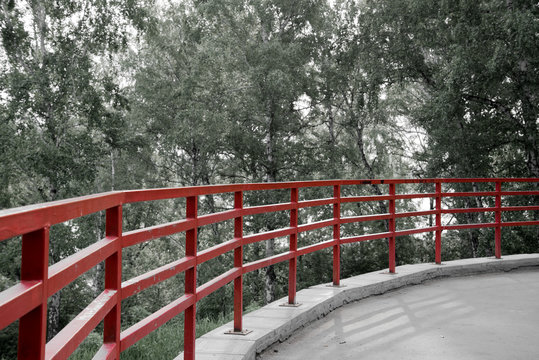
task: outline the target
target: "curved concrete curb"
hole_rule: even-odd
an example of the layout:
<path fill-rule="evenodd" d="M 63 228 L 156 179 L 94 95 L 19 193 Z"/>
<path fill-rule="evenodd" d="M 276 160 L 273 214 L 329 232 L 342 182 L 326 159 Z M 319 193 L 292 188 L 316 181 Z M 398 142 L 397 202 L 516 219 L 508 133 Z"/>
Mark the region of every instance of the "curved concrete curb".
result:
<path fill-rule="evenodd" d="M 374 295 L 378 295 L 407 285 L 418 284 L 430 279 L 449 276 L 462 276 L 487 272 L 508 271 L 523 267 L 539 266 L 539 254 L 508 255 L 501 259 L 487 258 L 466 259 L 447 262 L 441 265 L 427 264 L 404 265 L 396 268 L 396 274 L 379 271 L 364 274 L 346 279 L 341 280 L 342 287 L 330 287 L 326 284 L 317 285 L 297 292 L 297 302 L 302 305 L 298 307 L 284 307 L 278 306 L 288 301 L 285 297 L 244 316 L 243 321 L 244 327 L 252 332 L 247 335 L 228 335 L 224 333 L 233 327 L 231 322 L 208 333 L 196 340 L 196 360 L 254 360 L 256 355 L 277 341 L 282 341 L 287 338 L 297 329 L 326 315 L 331 311 L 350 302 L 356 301 Z M 182 353 L 176 359 L 183 359 Z"/>

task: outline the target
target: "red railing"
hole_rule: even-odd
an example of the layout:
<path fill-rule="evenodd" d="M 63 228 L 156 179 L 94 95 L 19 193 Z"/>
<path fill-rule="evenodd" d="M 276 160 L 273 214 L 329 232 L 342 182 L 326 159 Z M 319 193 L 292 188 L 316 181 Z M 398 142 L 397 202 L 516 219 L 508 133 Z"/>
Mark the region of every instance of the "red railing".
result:
<path fill-rule="evenodd" d="M 184 359 L 194 359 L 195 343 L 196 304 L 203 298 L 234 280 L 234 332 L 242 332 L 243 290 L 243 274 L 284 261 L 289 261 L 288 302 L 295 305 L 297 257 L 326 248 L 333 248 L 333 285 L 340 285 L 340 248 L 342 244 L 378 239 L 389 239 L 389 272 L 395 272 L 395 237 L 430 232 L 435 232 L 435 262 L 441 264 L 441 236 L 443 230 L 495 228 L 495 257 L 501 258 L 501 228 L 507 226 L 539 225 L 539 220 L 502 222 L 501 214 L 505 211 L 538 211 L 539 206 L 502 206 L 502 196 L 538 196 L 539 191 L 502 191 L 502 183 L 539 183 L 539 178 L 503 179 L 430 179 L 348 180 L 224 185 L 112 192 L 0 211 L 0 241 L 22 235 L 22 253 L 20 283 L 0 293 L 0 330 L 19 319 L 18 359 L 66 359 L 99 323 L 104 320 L 103 344 L 94 359 L 118 359 L 123 351 L 180 313 L 184 312 Z M 105 290 L 84 310 L 51 340 L 46 342 L 47 299 L 102 261 L 105 261 Z M 49 226 L 104 210 L 106 211 L 106 234 L 105 238 L 49 267 Z M 147 241 L 185 231 L 186 251 L 185 257 L 122 283 L 122 249 Z M 121 331 L 121 301 L 180 272 L 185 272 L 185 294 L 176 300 L 132 326 Z M 173 222 L 122 233 L 122 204 L 176 198 L 186 198 L 186 218 Z M 272 231 L 243 235 L 243 216 L 290 210 L 290 226 Z M 202 226 L 234 219 L 234 238 L 197 253 L 197 229 Z M 289 251 L 271 257 L 243 264 L 243 245 L 284 236 L 289 236 Z M 197 266 L 229 251 L 234 251 L 234 268 L 197 288 Z M 243 207 L 243 192 L 290 189 L 290 202 L 259 206 Z M 226 211 L 199 216 L 197 209 L 199 195 L 234 193 L 234 208 Z M 341 203 L 388 201 L 389 213 L 349 217 L 341 217 Z M 341 237 L 341 224 L 373 220 L 388 220 L 388 232 Z M 444 197 L 494 197 L 495 207 L 443 209 L 441 204 Z M 490 212 L 495 214 L 495 221 L 491 223 L 442 225 L 442 214 Z M 298 213 L 301 209 L 325 205 L 333 206 L 333 218 L 305 224 L 298 224 Z M 341 197 L 341 186 L 388 185 L 388 195 L 378 195 Z M 432 210 L 396 213 L 396 200 L 434 198 L 436 207 Z M 331 227 L 334 236 L 329 240 L 298 248 L 298 233 Z M 436 217 L 435 226 L 396 231 L 396 219 L 428 215 Z M 451 183 L 494 183 L 494 191 L 457 192 L 442 192 L 442 185 Z M 315 187 L 333 187 L 333 198 L 298 201 L 300 189 Z M 397 194 L 397 184 L 435 184 L 434 193 Z"/>

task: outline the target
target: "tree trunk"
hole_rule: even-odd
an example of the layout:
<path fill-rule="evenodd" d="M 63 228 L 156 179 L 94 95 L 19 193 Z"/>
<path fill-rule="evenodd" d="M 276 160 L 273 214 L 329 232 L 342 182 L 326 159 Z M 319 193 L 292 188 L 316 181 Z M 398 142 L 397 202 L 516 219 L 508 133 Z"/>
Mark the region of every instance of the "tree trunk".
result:
<path fill-rule="evenodd" d="M 97 264 L 95 270 L 93 278 L 93 286 L 94 298 L 98 296 L 102 292 L 104 288 L 104 270 L 105 262 L 100 262 L 102 263 Z M 100 241 L 103 237 L 101 229 L 102 223 L 102 213 L 96 213 L 95 224 L 95 229 L 96 241 Z"/>
<path fill-rule="evenodd" d="M 277 177 L 274 151 L 275 123 L 275 115 L 273 99 L 270 98 L 266 100 L 266 115 L 268 123 L 266 138 L 266 168 L 266 182 L 275 182 Z M 271 265 L 266 268 L 265 279 L 265 300 L 267 304 L 275 300 L 275 284 L 276 276 L 274 266 Z M 275 252 L 275 243 L 274 239 L 271 239 L 266 242 L 265 256 L 268 257 L 273 256 Z M 263 20 L 261 23 L 261 39 L 263 43 L 268 43 L 268 34 L 265 27 L 266 25 Z"/>
<path fill-rule="evenodd" d="M 59 332 L 60 328 L 60 307 L 61 295 L 62 289 L 49 298 L 48 302 L 48 306 L 47 331 L 47 342 L 51 339 Z M 54 248 L 51 247 L 49 250 L 49 255 L 53 262 L 56 263 L 62 259 L 56 258 Z"/>
<path fill-rule="evenodd" d="M 33 17 L 34 28 L 36 32 L 36 48 L 37 52 L 38 60 L 42 67 L 45 58 L 46 50 L 45 45 L 45 41 L 47 30 L 46 17 L 46 13 L 44 3 L 41 1 L 32 1 L 31 5 Z"/>
<path fill-rule="evenodd" d="M 50 341 L 59 332 L 60 318 L 60 310 L 61 290 L 50 297 L 48 302 L 48 306 L 47 337 L 47 341 Z"/>
<path fill-rule="evenodd" d="M 523 115 L 525 131 L 524 137 L 526 158 L 526 164 L 532 177 L 539 177 L 539 148 L 538 134 L 539 132 L 537 120 L 537 112 L 535 108 L 534 102 L 537 101 L 536 97 L 527 91 L 522 107 L 523 107 Z"/>
<path fill-rule="evenodd" d="M 53 338 L 60 330 L 60 307 L 61 295 L 62 289 L 49 298 L 48 302 L 47 335 L 47 341 Z M 62 260 L 60 256 L 57 256 L 56 248 L 52 245 L 55 243 L 51 243 L 49 250 L 49 257 L 54 264 Z M 53 201 L 56 200 L 57 192 L 57 187 L 53 185 L 49 189 L 49 201 Z"/>
<path fill-rule="evenodd" d="M 275 286 L 276 276 L 274 268 L 275 266 L 271 265 L 267 267 L 265 277 L 265 298 L 266 304 L 273 302 L 275 299 Z M 266 240 L 266 257 L 274 256 L 275 244 L 274 239 Z"/>
<path fill-rule="evenodd" d="M 429 199 L 429 208 L 431 211 L 435 209 L 435 199 L 431 197 Z M 429 217 L 429 227 L 433 227 L 434 225 L 434 215 L 431 214 Z M 432 241 L 436 240 L 435 239 L 435 232 L 431 232 L 429 233 Z"/>
<path fill-rule="evenodd" d="M 356 128 L 356 135 L 357 137 L 356 142 L 362 163 L 367 173 L 368 178 L 374 179 L 376 174 L 375 174 L 371 164 L 368 161 L 364 148 L 363 132 L 364 130 L 363 125 L 358 120 Z M 388 211 L 385 201 L 378 201 L 380 213 L 387 213 Z M 376 195 L 382 195 L 382 192 L 377 184 L 370 184 Z M 389 223 L 390 222 L 386 221 L 386 231 L 389 231 Z"/>
<path fill-rule="evenodd" d="M 114 154 L 114 150 L 111 149 L 110 155 L 111 159 L 111 191 L 114 191 L 115 185 L 115 171 Z"/>
<path fill-rule="evenodd" d="M 364 130 L 363 124 L 358 120 L 356 123 L 356 135 L 357 137 L 356 142 L 360 156 L 360 158 L 369 178 L 374 179 L 376 175 L 372 166 L 369 162 L 365 153 L 363 136 Z M 388 209 L 386 203 L 383 201 L 379 201 L 378 204 L 380 213 L 384 214 L 388 213 Z M 382 192 L 377 184 L 370 184 L 376 195 L 382 195 Z M 389 219 L 384 222 L 385 231 L 389 233 Z M 398 253 L 395 253 L 395 260 L 398 264 Z M 386 243 L 389 248 L 389 238 Z"/>
<path fill-rule="evenodd" d="M 478 256 L 478 252 L 480 232 L 478 229 L 472 229 L 468 231 L 469 243 L 472 257 L 475 258 Z M 468 224 L 478 223 L 478 213 L 466 213 L 467 220 Z M 467 197 L 466 204 L 467 208 L 472 208 L 474 204 L 473 204 L 471 199 Z"/>
<path fill-rule="evenodd" d="M 340 155 L 337 148 L 337 140 L 335 132 L 335 119 L 333 111 L 329 100 L 326 106 L 328 113 L 328 123 L 329 139 L 330 151 L 329 156 L 331 171 L 331 175 L 333 179 L 341 178 L 340 177 L 341 166 Z"/>
<path fill-rule="evenodd" d="M 266 136 L 266 158 L 267 162 L 266 173 L 266 182 L 276 182 L 277 175 L 274 152 L 275 122 L 275 114 L 273 101 L 267 101 L 267 108 L 268 130 Z M 265 279 L 265 299 L 266 303 L 272 303 L 275 299 L 275 286 L 276 276 L 274 266 L 271 265 L 266 268 Z M 265 255 L 267 259 L 275 254 L 275 239 L 270 239 L 266 241 Z M 273 230 L 272 228 L 268 228 L 268 230 Z M 269 227 L 274 227 L 270 225 Z"/>

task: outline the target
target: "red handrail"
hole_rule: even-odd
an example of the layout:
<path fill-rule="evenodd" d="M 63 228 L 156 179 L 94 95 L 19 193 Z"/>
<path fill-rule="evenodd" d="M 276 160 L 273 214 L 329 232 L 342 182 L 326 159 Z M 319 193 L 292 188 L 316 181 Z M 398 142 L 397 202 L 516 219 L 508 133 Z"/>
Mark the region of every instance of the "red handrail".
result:
<path fill-rule="evenodd" d="M 501 258 L 501 228 L 507 226 L 539 225 L 539 220 L 502 222 L 501 214 L 505 211 L 538 211 L 539 206 L 502 206 L 502 196 L 538 196 L 539 191 L 502 191 L 502 184 L 513 182 L 539 183 L 539 178 L 500 179 L 496 178 L 479 178 L 475 179 L 410 179 L 340 180 L 222 185 L 112 192 L 0 211 L 0 241 L 22 235 L 21 279 L 18 284 L 0 293 L 0 330 L 19 319 L 19 359 L 40 359 L 67 358 L 99 323 L 104 320 L 103 346 L 96 355 L 97 359 L 118 359 L 121 353 L 164 323 L 183 312 L 185 317 L 184 326 L 184 359 L 194 359 L 195 341 L 196 304 L 200 299 L 234 280 L 234 332 L 242 333 L 243 291 L 243 274 L 284 261 L 289 261 L 288 303 L 295 304 L 297 260 L 299 256 L 327 248 L 333 247 L 333 284 L 338 286 L 340 282 L 340 248 L 342 244 L 384 238 L 389 238 L 389 272 L 395 272 L 395 237 L 426 232 L 435 232 L 435 263 L 441 264 L 441 236 L 443 230 L 465 229 L 489 227 L 495 228 L 495 257 Z M 84 310 L 50 341 L 46 342 L 47 299 L 103 260 L 106 264 L 105 290 Z M 105 238 L 51 266 L 48 262 L 50 226 L 106 209 L 106 234 Z M 186 252 L 185 257 L 126 281 L 121 281 L 122 249 L 143 242 L 181 232 L 186 233 Z M 125 330 L 121 331 L 121 301 L 180 272 L 185 273 L 185 295 Z M 186 198 L 186 219 L 122 233 L 122 205 L 130 203 L 175 198 Z M 290 210 L 290 226 L 266 232 L 244 235 L 243 230 L 243 216 Z M 234 219 L 234 238 L 197 253 L 197 227 Z M 283 236 L 289 236 L 289 251 L 249 263 L 243 264 L 243 245 Z M 234 268 L 200 286 L 196 287 L 197 265 L 230 251 L 234 251 Z M 234 193 L 234 209 L 201 216 L 197 212 L 198 196 L 220 193 Z M 243 192 L 290 189 L 290 202 L 258 206 L 244 207 Z M 387 200 L 389 213 L 362 216 L 342 217 L 341 203 Z M 388 232 L 341 238 L 341 224 L 388 219 Z M 442 198 L 477 196 L 494 197 L 495 207 L 486 208 L 442 209 Z M 441 225 L 442 214 L 466 213 L 471 212 L 494 212 L 495 223 Z M 388 195 L 341 197 L 341 186 L 370 184 L 388 185 Z M 301 209 L 324 205 L 333 205 L 333 218 L 299 225 L 298 214 Z M 436 205 L 434 210 L 396 213 L 396 200 L 434 198 Z M 332 239 L 298 248 L 298 233 L 330 226 L 333 231 Z M 435 214 L 435 226 L 415 229 L 396 230 L 396 219 Z M 494 183 L 495 191 L 459 192 L 442 192 L 443 183 Z M 300 188 L 333 187 L 333 197 L 299 201 Z M 397 184 L 435 183 L 435 193 L 397 194 Z"/>

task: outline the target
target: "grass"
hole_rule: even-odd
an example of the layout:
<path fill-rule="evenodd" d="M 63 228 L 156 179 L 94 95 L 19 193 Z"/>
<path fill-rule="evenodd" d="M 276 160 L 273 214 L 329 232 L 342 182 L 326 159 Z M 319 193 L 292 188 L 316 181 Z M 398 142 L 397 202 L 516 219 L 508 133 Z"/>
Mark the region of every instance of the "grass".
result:
<path fill-rule="evenodd" d="M 126 359 L 131 360 L 139 360 L 151 358 L 153 360 L 170 360 L 179 354 L 183 349 L 183 319 L 179 318 L 175 318 L 156 330 L 122 353 L 122 360 Z M 80 345 L 76 351 L 71 355 L 69 359 L 74 360 L 80 360 L 91 359 L 99 349 L 102 343 L 102 335 L 96 332 L 92 332 Z M 229 314 L 226 316 L 220 316 L 215 319 L 202 318 L 197 320 L 196 327 L 197 338 L 216 328 L 232 320 L 233 314 Z"/>

